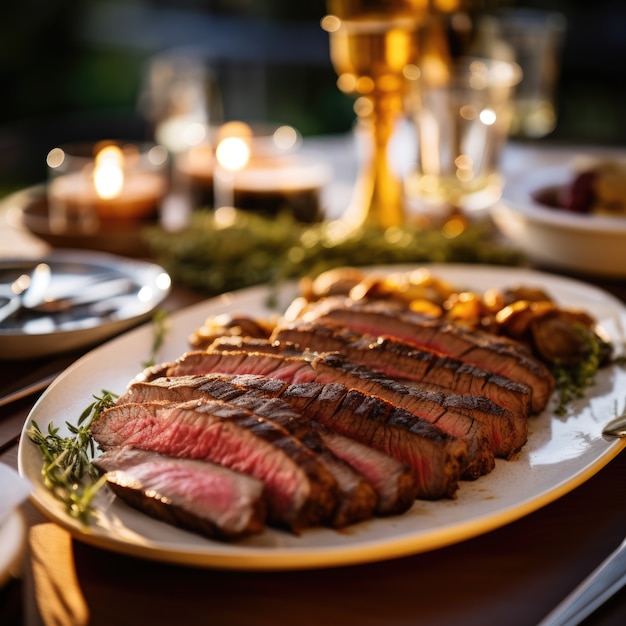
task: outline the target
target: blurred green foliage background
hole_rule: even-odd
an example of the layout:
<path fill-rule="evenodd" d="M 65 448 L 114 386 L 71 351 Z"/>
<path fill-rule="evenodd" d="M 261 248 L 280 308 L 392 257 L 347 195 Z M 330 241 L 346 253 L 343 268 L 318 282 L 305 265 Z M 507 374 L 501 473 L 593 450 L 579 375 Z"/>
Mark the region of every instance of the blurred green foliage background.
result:
<path fill-rule="evenodd" d="M 147 61 L 161 51 L 183 46 L 201 46 L 220 75 L 234 70 L 250 80 L 239 81 L 240 102 L 276 121 L 293 124 L 305 135 L 346 132 L 353 123 L 352 101 L 335 87 L 336 77 L 329 60 L 327 35 L 318 25 L 325 12 L 325 0 L 73 0 L 22 0 L 3 5 L 0 33 L 0 185 L 17 187 L 41 180 L 45 174 L 44 158 L 48 150 L 59 143 L 108 137 L 143 139 L 151 132 L 137 104 Z M 516 5 L 558 10 L 566 16 L 567 26 L 557 98 L 560 122 L 553 133 L 540 141 L 626 145 L 626 125 L 623 116 L 626 89 L 623 78 L 626 59 L 626 5 L 620 0 L 553 0 L 526 2 L 484 0 L 487 9 Z"/>

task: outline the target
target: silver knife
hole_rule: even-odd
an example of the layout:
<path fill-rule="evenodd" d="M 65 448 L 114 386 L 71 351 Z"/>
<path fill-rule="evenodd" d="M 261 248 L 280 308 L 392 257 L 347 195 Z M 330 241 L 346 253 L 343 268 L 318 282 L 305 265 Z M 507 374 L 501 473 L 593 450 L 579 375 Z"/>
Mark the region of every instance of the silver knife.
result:
<path fill-rule="evenodd" d="M 45 263 L 39 263 L 35 268 L 32 273 L 29 287 L 24 292 L 21 296 L 21 306 L 28 308 L 38 305 L 45 300 L 45 295 L 51 281 L 51 270 L 49 265 Z"/>
<path fill-rule="evenodd" d="M 539 626 L 576 626 L 589 616 L 606 601 L 626 585 L 626 538 L 620 546 L 611 554 L 572 592 L 537 625 Z M 610 437 L 626 437 L 626 412 L 610 421 L 603 429 L 603 435 Z"/>
<path fill-rule="evenodd" d="M 104 281 L 88 284 L 73 295 L 64 295 L 51 298 L 47 298 L 31 307 L 27 307 L 31 311 L 45 313 L 53 313 L 65 311 L 77 306 L 95 303 L 103 300 L 138 292 L 138 285 L 128 277 L 119 277 Z"/>

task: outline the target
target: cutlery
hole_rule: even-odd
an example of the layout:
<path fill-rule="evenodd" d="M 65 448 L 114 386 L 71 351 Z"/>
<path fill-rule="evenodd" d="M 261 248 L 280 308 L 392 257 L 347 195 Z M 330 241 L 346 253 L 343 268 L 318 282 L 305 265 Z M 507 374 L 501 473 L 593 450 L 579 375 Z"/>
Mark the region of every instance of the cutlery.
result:
<path fill-rule="evenodd" d="M 0 308 L 0 323 L 23 308 L 27 308 L 39 304 L 44 299 L 44 295 L 51 281 L 51 271 L 49 266 L 45 263 L 39 263 L 29 275 L 23 273 L 11 286 L 12 294 L 7 304 Z"/>
<path fill-rule="evenodd" d="M 130 278 L 120 277 L 101 281 L 94 281 L 84 286 L 73 295 L 65 295 L 47 298 L 36 304 L 25 308 L 32 312 L 51 313 L 65 311 L 77 306 L 82 305 L 90 304 L 110 298 L 130 293 L 136 290 L 137 286 Z"/>
<path fill-rule="evenodd" d="M 32 278 L 37 278 L 37 283 L 31 282 L 31 286 L 22 293 L 15 295 L 4 307 L 0 308 L 0 323 L 20 311 L 35 313 L 50 314 L 63 312 L 82 305 L 87 305 L 118 296 L 125 295 L 137 290 L 137 284 L 128 277 L 102 277 L 91 280 L 77 288 L 73 290 L 73 294 L 65 294 L 46 297 L 44 279 L 38 276 L 37 267 Z"/>
<path fill-rule="evenodd" d="M 46 388 L 57 378 L 61 371 L 57 372 L 46 376 L 38 380 L 28 384 L 14 391 L 7 393 L 0 397 L 0 408 L 22 399 L 30 396 Z"/>
<path fill-rule="evenodd" d="M 36 393 L 44 389 L 78 358 L 83 355 L 83 351 L 73 351 L 37 364 L 32 363 L 30 366 L 22 366 L 15 372 L 17 377 L 12 382 L 5 386 L 0 397 L 0 408 L 7 405 Z"/>
<path fill-rule="evenodd" d="M 604 427 L 603 431 L 603 435 L 607 436 L 620 437 L 626 437 L 626 412 L 611 421 Z"/>

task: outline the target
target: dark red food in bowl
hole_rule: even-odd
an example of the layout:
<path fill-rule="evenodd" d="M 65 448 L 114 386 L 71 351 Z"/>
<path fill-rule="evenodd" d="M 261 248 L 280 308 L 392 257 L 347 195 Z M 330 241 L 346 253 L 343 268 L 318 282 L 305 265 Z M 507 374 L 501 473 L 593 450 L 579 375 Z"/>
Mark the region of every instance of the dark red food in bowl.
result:
<path fill-rule="evenodd" d="M 586 171 L 577 175 L 570 184 L 558 187 L 550 187 L 541 189 L 533 194 L 533 199 L 537 202 L 551 208 L 573 212 L 587 214 L 591 213 L 597 200 L 595 188 L 597 177 L 597 172 L 593 171 Z"/>

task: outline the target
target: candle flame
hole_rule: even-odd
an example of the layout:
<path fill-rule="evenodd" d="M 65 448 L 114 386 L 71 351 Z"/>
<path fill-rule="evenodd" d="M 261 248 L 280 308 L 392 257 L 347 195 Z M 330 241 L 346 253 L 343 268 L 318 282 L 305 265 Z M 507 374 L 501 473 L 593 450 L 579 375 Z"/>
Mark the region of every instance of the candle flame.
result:
<path fill-rule="evenodd" d="M 250 148 L 247 141 L 240 137 L 227 137 L 218 144 L 216 151 L 216 157 L 219 164 L 225 169 L 229 171 L 238 171 L 244 168 L 247 164 L 250 158 Z"/>
<path fill-rule="evenodd" d="M 116 146 L 111 145 L 104 148 L 97 154 L 95 159 L 94 180 L 94 186 L 99 197 L 103 199 L 109 199 L 117 197 L 121 192 L 124 182 L 123 162 L 124 162 L 122 151 Z"/>

